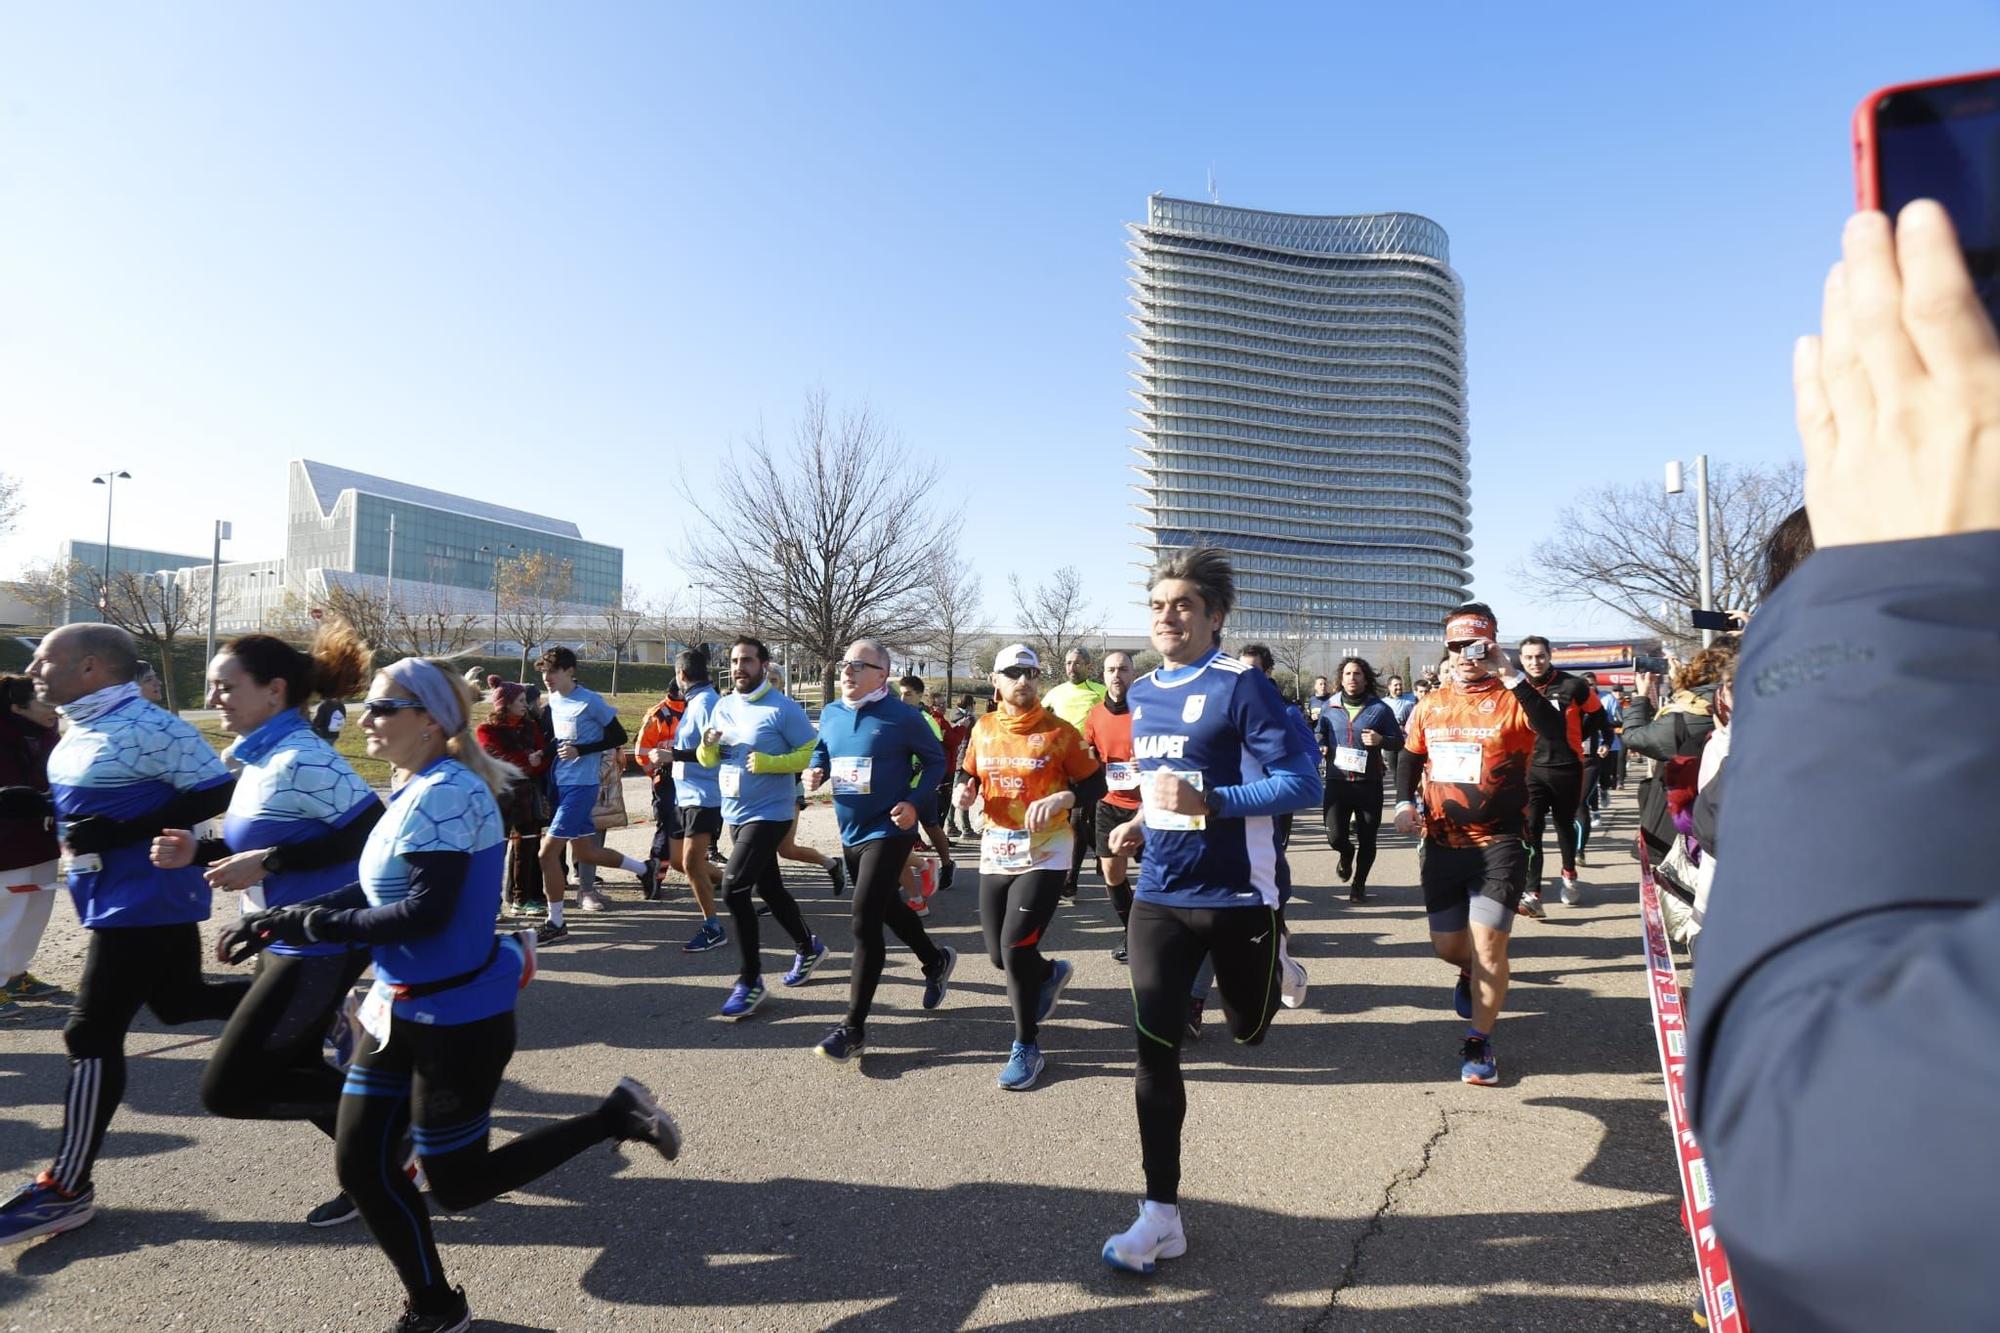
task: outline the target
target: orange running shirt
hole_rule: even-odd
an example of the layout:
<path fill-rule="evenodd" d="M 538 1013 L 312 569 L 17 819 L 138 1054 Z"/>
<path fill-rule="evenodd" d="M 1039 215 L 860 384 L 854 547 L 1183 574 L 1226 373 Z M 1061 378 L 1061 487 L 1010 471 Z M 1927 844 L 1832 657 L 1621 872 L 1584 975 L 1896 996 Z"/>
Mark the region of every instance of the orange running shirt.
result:
<path fill-rule="evenodd" d="M 1015 717 L 998 711 L 981 716 L 974 727 L 963 758 L 963 772 L 978 779 L 988 829 L 981 842 L 981 874 L 1016 874 L 1032 870 L 1069 869 L 1072 841 L 1067 811 L 1059 813 L 1047 828 L 1024 837 L 1027 807 L 1035 801 L 1066 790 L 1094 773 L 1099 765 L 1088 755 L 1077 729 L 1039 706 Z"/>
<path fill-rule="evenodd" d="M 1538 735 L 1522 703 L 1494 677 L 1471 684 L 1453 682 L 1428 694 L 1414 709 L 1407 724 L 1406 749 L 1425 759 L 1424 812 L 1425 838 L 1449 847 L 1481 847 L 1524 837 L 1528 774 Z"/>
<path fill-rule="evenodd" d="M 1105 703 L 1099 702 L 1086 717 L 1083 728 L 1084 739 L 1106 767 L 1108 790 L 1102 802 L 1120 809 L 1136 812 L 1140 809 L 1138 769 L 1133 757 L 1132 720 L 1129 707 L 1115 712 Z"/>

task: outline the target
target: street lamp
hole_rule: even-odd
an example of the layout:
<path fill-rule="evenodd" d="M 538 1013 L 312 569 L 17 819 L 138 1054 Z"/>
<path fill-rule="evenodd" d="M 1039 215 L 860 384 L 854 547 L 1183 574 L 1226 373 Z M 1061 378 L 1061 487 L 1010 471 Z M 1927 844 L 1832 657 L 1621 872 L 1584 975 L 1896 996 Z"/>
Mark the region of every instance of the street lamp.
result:
<path fill-rule="evenodd" d="M 224 520 L 215 520 L 209 586 L 209 599 L 206 650 L 204 665 L 214 659 L 216 647 L 217 629 L 216 625 L 218 596 L 220 546 L 223 541 L 231 538 L 232 532 L 231 522 Z"/>
<path fill-rule="evenodd" d="M 1707 611 L 1713 609 L 1710 514 L 1707 455 L 1702 454 L 1695 457 L 1695 476 L 1698 534 L 1698 569 L 1700 610 Z M 1681 462 L 1674 460 L 1665 465 L 1665 488 L 1668 495 L 1682 494 L 1684 488 Z M 1701 632 L 1703 647 L 1712 646 L 1715 634 L 1714 630 L 1704 628 Z"/>
<path fill-rule="evenodd" d="M 483 544 L 479 549 L 480 554 L 492 554 L 493 626 L 493 652 L 497 656 L 498 646 L 500 607 L 499 566 L 502 556 L 492 547 Z M 518 544 L 506 543 L 505 549 L 519 553 Z"/>
<path fill-rule="evenodd" d="M 101 619 L 108 621 L 108 602 L 111 559 L 112 514 L 116 479 L 131 479 L 131 473 L 120 470 L 93 477 L 93 484 L 103 485 L 107 488 L 106 523 L 102 578 L 100 588 L 99 608 Z"/>

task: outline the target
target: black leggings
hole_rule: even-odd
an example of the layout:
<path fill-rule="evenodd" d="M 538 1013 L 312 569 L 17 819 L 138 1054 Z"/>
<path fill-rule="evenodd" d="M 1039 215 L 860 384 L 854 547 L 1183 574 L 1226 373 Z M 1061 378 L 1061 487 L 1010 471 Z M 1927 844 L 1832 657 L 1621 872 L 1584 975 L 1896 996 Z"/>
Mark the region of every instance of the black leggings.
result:
<path fill-rule="evenodd" d="M 742 964 L 739 981 L 753 983 L 762 976 L 758 919 L 752 896 L 752 889 L 771 907 L 773 920 L 790 935 L 799 951 L 808 951 L 812 938 L 794 899 L 784 885 L 777 851 L 793 826 L 794 820 L 758 821 L 731 826 L 731 850 L 721 884 L 735 925 Z"/>
<path fill-rule="evenodd" d="M 59 1188 L 72 1193 L 92 1183 L 92 1167 L 109 1124 L 122 1098 L 126 1080 L 124 1048 L 129 1028 L 142 1005 L 168 1025 L 229 1017 L 251 987 L 247 980 L 207 983 L 203 976 L 199 927 L 195 923 L 91 930 L 83 972 L 63 1038 L 70 1058 L 61 1146 L 51 1171 Z"/>
<path fill-rule="evenodd" d="M 917 841 L 914 835 L 898 835 L 842 848 L 852 890 L 852 931 L 854 942 L 854 959 L 850 979 L 849 1007 L 845 1023 L 858 1034 L 862 1032 L 885 964 L 885 925 L 913 951 L 928 976 L 942 961 L 942 953 L 929 938 L 923 923 L 902 897 L 901 874 Z"/>
<path fill-rule="evenodd" d="M 465 1024 L 434 1026 L 396 1019 L 386 1049 L 376 1050 L 374 1038 L 364 1034 L 339 1102 L 334 1152 L 341 1189 L 355 1202 L 372 1234 L 390 1259 L 419 1312 L 435 1308 L 448 1294 L 426 1206 L 404 1168 L 404 1134 L 413 1139 L 434 1196 L 447 1211 L 461 1211 L 526 1185 L 590 1147 L 615 1137 L 610 1112 L 605 1108 L 534 1129 L 493 1150 L 488 1147 L 490 1108 L 515 1042 L 515 1016 L 511 1011 Z"/>
<path fill-rule="evenodd" d="M 1180 1051 L 1186 1028 L 1190 990 L 1205 958 L 1212 961 L 1227 1025 L 1238 1044 L 1260 1045 L 1280 1002 L 1279 961 L 1280 917 L 1268 906 L 1212 909 L 1173 908 L 1143 899 L 1134 902 L 1128 928 L 1129 978 L 1133 994 L 1138 1053 L 1135 1093 L 1148 1200 L 1175 1205 L 1180 1179 L 1180 1139 L 1187 1106 Z"/>
<path fill-rule="evenodd" d="M 1564 873 L 1574 873 L 1577 846 L 1576 815 L 1582 792 L 1580 767 L 1570 766 L 1550 768 L 1531 767 L 1529 772 L 1526 841 L 1529 851 L 1527 882 L 1530 892 L 1539 892 L 1543 873 L 1542 844 L 1545 824 L 1552 814 Z"/>
<path fill-rule="evenodd" d="M 1049 869 L 1010 874 L 982 874 L 980 880 L 980 916 L 990 963 L 1005 972 L 1009 999 L 1015 1019 L 1017 1041 L 1034 1044 L 1038 1034 L 1037 1014 L 1041 988 L 1052 973 L 1053 965 L 1038 948 L 1058 906 L 1065 876 L 1063 870 Z"/>
<path fill-rule="evenodd" d="M 1600 761 L 1593 757 L 1582 765 L 1582 777 L 1580 785 L 1580 800 L 1575 819 L 1577 846 L 1579 856 L 1587 850 L 1590 838 L 1591 828 L 1588 811 L 1595 808 L 1600 766 Z"/>
<path fill-rule="evenodd" d="M 1355 857 L 1351 883 L 1355 889 L 1365 888 L 1369 873 L 1376 859 L 1378 835 L 1382 820 L 1384 789 L 1381 782 L 1359 781 L 1354 783 L 1335 777 L 1326 784 L 1324 817 L 1331 847 L 1338 852 L 1353 852 Z"/>
<path fill-rule="evenodd" d="M 202 1103 L 211 1114 L 227 1118 L 270 1120 L 307 1120 L 332 1137 L 344 1076 L 326 1063 L 321 1042 L 336 1011 L 370 961 L 368 951 L 357 949 L 333 955 L 301 956 L 266 953 L 259 957 L 255 978 L 224 1030 L 206 1068 L 201 1089 Z"/>

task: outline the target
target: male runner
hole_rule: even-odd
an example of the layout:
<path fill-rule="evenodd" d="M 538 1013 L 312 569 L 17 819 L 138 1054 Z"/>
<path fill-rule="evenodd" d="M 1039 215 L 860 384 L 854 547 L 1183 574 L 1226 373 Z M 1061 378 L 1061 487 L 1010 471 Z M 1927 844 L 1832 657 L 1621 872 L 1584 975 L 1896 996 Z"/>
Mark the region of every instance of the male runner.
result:
<path fill-rule="evenodd" d="M 1392 675 L 1387 679 L 1386 700 L 1395 716 L 1399 726 L 1406 725 L 1410 714 L 1415 706 L 1419 696 L 1413 692 L 1406 692 L 1403 678 L 1398 675 Z"/>
<path fill-rule="evenodd" d="M 952 789 L 948 774 L 933 792 L 931 801 L 926 802 L 921 792 L 913 789 L 912 800 L 917 810 L 924 837 L 939 858 L 937 890 L 942 891 L 951 888 L 955 878 L 956 867 L 949 835 L 945 830 L 939 808 L 949 797 Z M 896 683 L 901 701 L 917 711 L 923 718 L 942 749 L 947 735 L 946 721 L 940 711 L 926 703 L 926 688 L 921 677 L 907 674 Z"/>
<path fill-rule="evenodd" d="M 1133 754 L 1132 725 L 1127 695 L 1135 674 L 1130 653 L 1112 650 L 1102 661 L 1106 697 L 1088 714 L 1082 733 L 1091 753 L 1104 768 L 1107 791 L 1096 806 L 1097 846 L 1102 850 L 1100 866 L 1109 899 L 1123 928 L 1128 925 L 1133 897 L 1126 870 L 1139 859 L 1137 849 L 1129 856 L 1110 851 L 1109 833 L 1139 813 L 1139 770 Z M 1122 937 L 1111 956 L 1121 964 L 1128 960 L 1128 945 Z"/>
<path fill-rule="evenodd" d="M 557 759 L 552 774 L 556 802 L 552 821 L 544 837 L 541 856 L 549 916 L 538 931 L 538 942 L 549 943 L 567 936 L 563 915 L 565 888 L 563 861 L 565 847 L 572 863 L 624 869 L 635 876 L 648 899 L 657 892 L 657 865 L 614 852 L 600 844 L 592 815 L 600 782 L 600 753 L 619 748 L 628 737 L 613 708 L 601 695 L 577 683 L 577 658 L 570 648 L 559 646 L 545 650 L 535 664 L 546 686 Z M 607 906 L 597 889 L 579 884 L 578 910 L 600 912 Z"/>
<path fill-rule="evenodd" d="M 1428 694 L 1412 713 L 1397 771 L 1396 831 L 1408 835 L 1423 831 L 1420 878 L 1435 953 L 1460 969 L 1453 1000 L 1459 1016 L 1471 1020 L 1460 1053 L 1462 1081 L 1491 1086 L 1500 1080 L 1490 1038 L 1508 988 L 1508 933 L 1526 884 L 1526 854 L 1522 839 L 1529 796 L 1529 766 L 1539 737 L 1564 740 L 1563 722 L 1526 680 L 1516 675 L 1497 645 L 1497 621 L 1487 604 L 1471 601 L 1451 612 L 1444 625 L 1451 681 Z M 1414 804 L 1418 777 L 1425 778 L 1423 814 Z"/>
<path fill-rule="evenodd" d="M 1092 658 L 1087 649 L 1079 645 L 1065 653 L 1066 680 L 1048 691 L 1041 699 L 1043 707 L 1079 731 L 1093 708 L 1105 697 L 1107 687 L 1091 678 Z M 1093 845 L 1096 803 L 1093 799 L 1076 809 L 1070 822 L 1074 837 L 1071 865 L 1063 883 L 1061 896 L 1066 899 L 1076 898 L 1082 862 L 1085 856 L 1098 850 Z"/>
<path fill-rule="evenodd" d="M 663 698 L 646 713 L 635 747 L 635 759 L 649 779 L 654 831 L 649 855 L 656 866 L 674 866 L 678 859 L 678 844 L 685 840 L 679 814 L 672 760 L 673 739 L 686 703 L 677 679 Z M 664 890 L 657 877 L 651 898 L 664 898 Z"/>
<path fill-rule="evenodd" d="M 1151 641 L 1164 663 L 1129 690 L 1134 751 L 1141 768 L 1143 813 L 1113 830 L 1108 850 L 1131 854 L 1144 844 L 1145 854 L 1127 932 L 1138 1052 L 1135 1089 L 1146 1184 L 1139 1215 L 1133 1226 L 1103 1243 L 1102 1256 L 1113 1268 L 1151 1273 L 1158 1259 L 1184 1255 L 1187 1243 L 1178 1205 L 1181 1135 L 1187 1105 L 1180 1060 L 1189 990 L 1205 958 L 1212 961 L 1230 1031 L 1241 1044 L 1260 1044 L 1281 999 L 1279 894 L 1290 876 L 1272 815 L 1315 805 L 1321 793 L 1315 754 L 1268 676 L 1218 651 L 1221 629 L 1234 601 L 1234 578 L 1225 553 L 1208 547 L 1171 555 L 1154 569 L 1149 596 Z"/>
<path fill-rule="evenodd" d="M 1562 717 L 1564 728 L 1562 740 L 1539 740 L 1530 769 L 1526 840 L 1528 849 L 1527 887 L 1518 910 L 1539 920 L 1546 917 L 1541 896 L 1543 861 L 1542 842 L 1545 823 L 1552 813 L 1561 859 L 1561 901 L 1573 907 L 1582 901 L 1575 868 L 1578 846 L 1576 820 L 1583 793 L 1583 760 L 1586 732 L 1594 743 L 1603 708 L 1594 689 L 1576 676 L 1553 668 L 1550 641 L 1540 635 L 1529 635 L 1518 645 L 1521 667 L 1531 687 Z"/>
<path fill-rule="evenodd" d="M 707 652 L 685 649 L 676 657 L 676 674 L 685 704 L 675 735 L 671 755 L 682 840 L 672 866 L 688 878 L 704 920 L 696 932 L 682 947 L 682 952 L 697 953 L 720 947 L 727 942 L 727 932 L 716 914 L 714 896 L 715 872 L 710 855 L 722 830 L 721 796 L 716 765 L 702 765 L 697 752 L 700 738 L 707 729 L 720 696 L 711 680 Z"/>
<path fill-rule="evenodd" d="M 1314 677 L 1312 684 L 1312 692 L 1307 704 L 1307 714 L 1309 719 L 1316 727 L 1323 712 L 1332 702 L 1329 678 L 1323 675 Z"/>

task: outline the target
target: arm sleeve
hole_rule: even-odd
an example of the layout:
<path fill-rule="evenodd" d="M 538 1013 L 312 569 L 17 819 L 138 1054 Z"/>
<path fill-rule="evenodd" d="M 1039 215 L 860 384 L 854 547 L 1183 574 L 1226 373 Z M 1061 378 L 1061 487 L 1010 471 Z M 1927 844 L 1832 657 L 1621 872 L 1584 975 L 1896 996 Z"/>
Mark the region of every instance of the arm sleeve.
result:
<path fill-rule="evenodd" d="M 1555 747 L 1558 754 L 1570 752 L 1565 710 L 1542 695 L 1523 677 L 1510 690 L 1530 725 L 1540 739 Z"/>
<path fill-rule="evenodd" d="M 760 774 L 774 774 L 801 773 L 808 766 L 817 746 L 816 739 L 784 754 L 773 754 L 753 752 L 749 759 L 749 771 Z"/>
<path fill-rule="evenodd" d="M 1216 789 L 1216 811 L 1222 816 L 1241 817 L 1286 813 L 1319 805 L 1324 793 L 1314 756 L 1300 750 L 1286 755 L 1266 768 L 1266 777 L 1248 783 Z"/>
<path fill-rule="evenodd" d="M 402 854 L 410 867 L 410 892 L 404 899 L 377 907 L 332 907 L 326 899 L 314 904 L 325 909 L 311 918 L 312 935 L 322 941 L 376 944 L 390 944 L 425 938 L 440 933 L 450 922 L 464 887 L 473 856 L 464 851 L 429 851 Z"/>
<path fill-rule="evenodd" d="M 576 746 L 578 753 L 584 755 L 609 751 L 624 745 L 628 737 L 621 721 L 614 716 L 611 720 L 604 724 L 603 733 L 599 740 Z"/>
<path fill-rule="evenodd" d="M 65 838 L 77 850 L 107 850 L 149 841 L 168 828 L 190 829 L 227 811 L 236 783 L 234 776 L 214 785 L 180 791 L 157 808 L 135 818 L 123 820 L 105 816 L 84 816 L 67 822 Z"/>
<path fill-rule="evenodd" d="M 379 799 L 371 799 L 346 823 L 315 837 L 284 845 L 276 850 L 281 871 L 303 871 L 323 869 L 356 860 L 375 826 L 386 811 Z"/>
<path fill-rule="evenodd" d="M 1075 803 L 1078 807 L 1102 799 L 1107 792 L 1105 768 L 1089 753 L 1079 733 L 1069 744 L 1064 771 L 1075 797 Z"/>
<path fill-rule="evenodd" d="M 825 772 L 830 772 L 830 757 L 823 736 L 815 742 L 810 760 L 806 767 Z"/>
<path fill-rule="evenodd" d="M 1407 746 L 1397 754 L 1395 770 L 1395 799 L 1398 804 L 1414 803 L 1418 783 L 1422 775 L 1425 759 L 1425 753 Z"/>
<path fill-rule="evenodd" d="M 948 773 L 947 761 L 942 743 L 932 732 L 929 726 L 917 722 L 907 725 L 907 741 L 918 762 L 915 790 L 920 793 L 934 791 Z"/>

